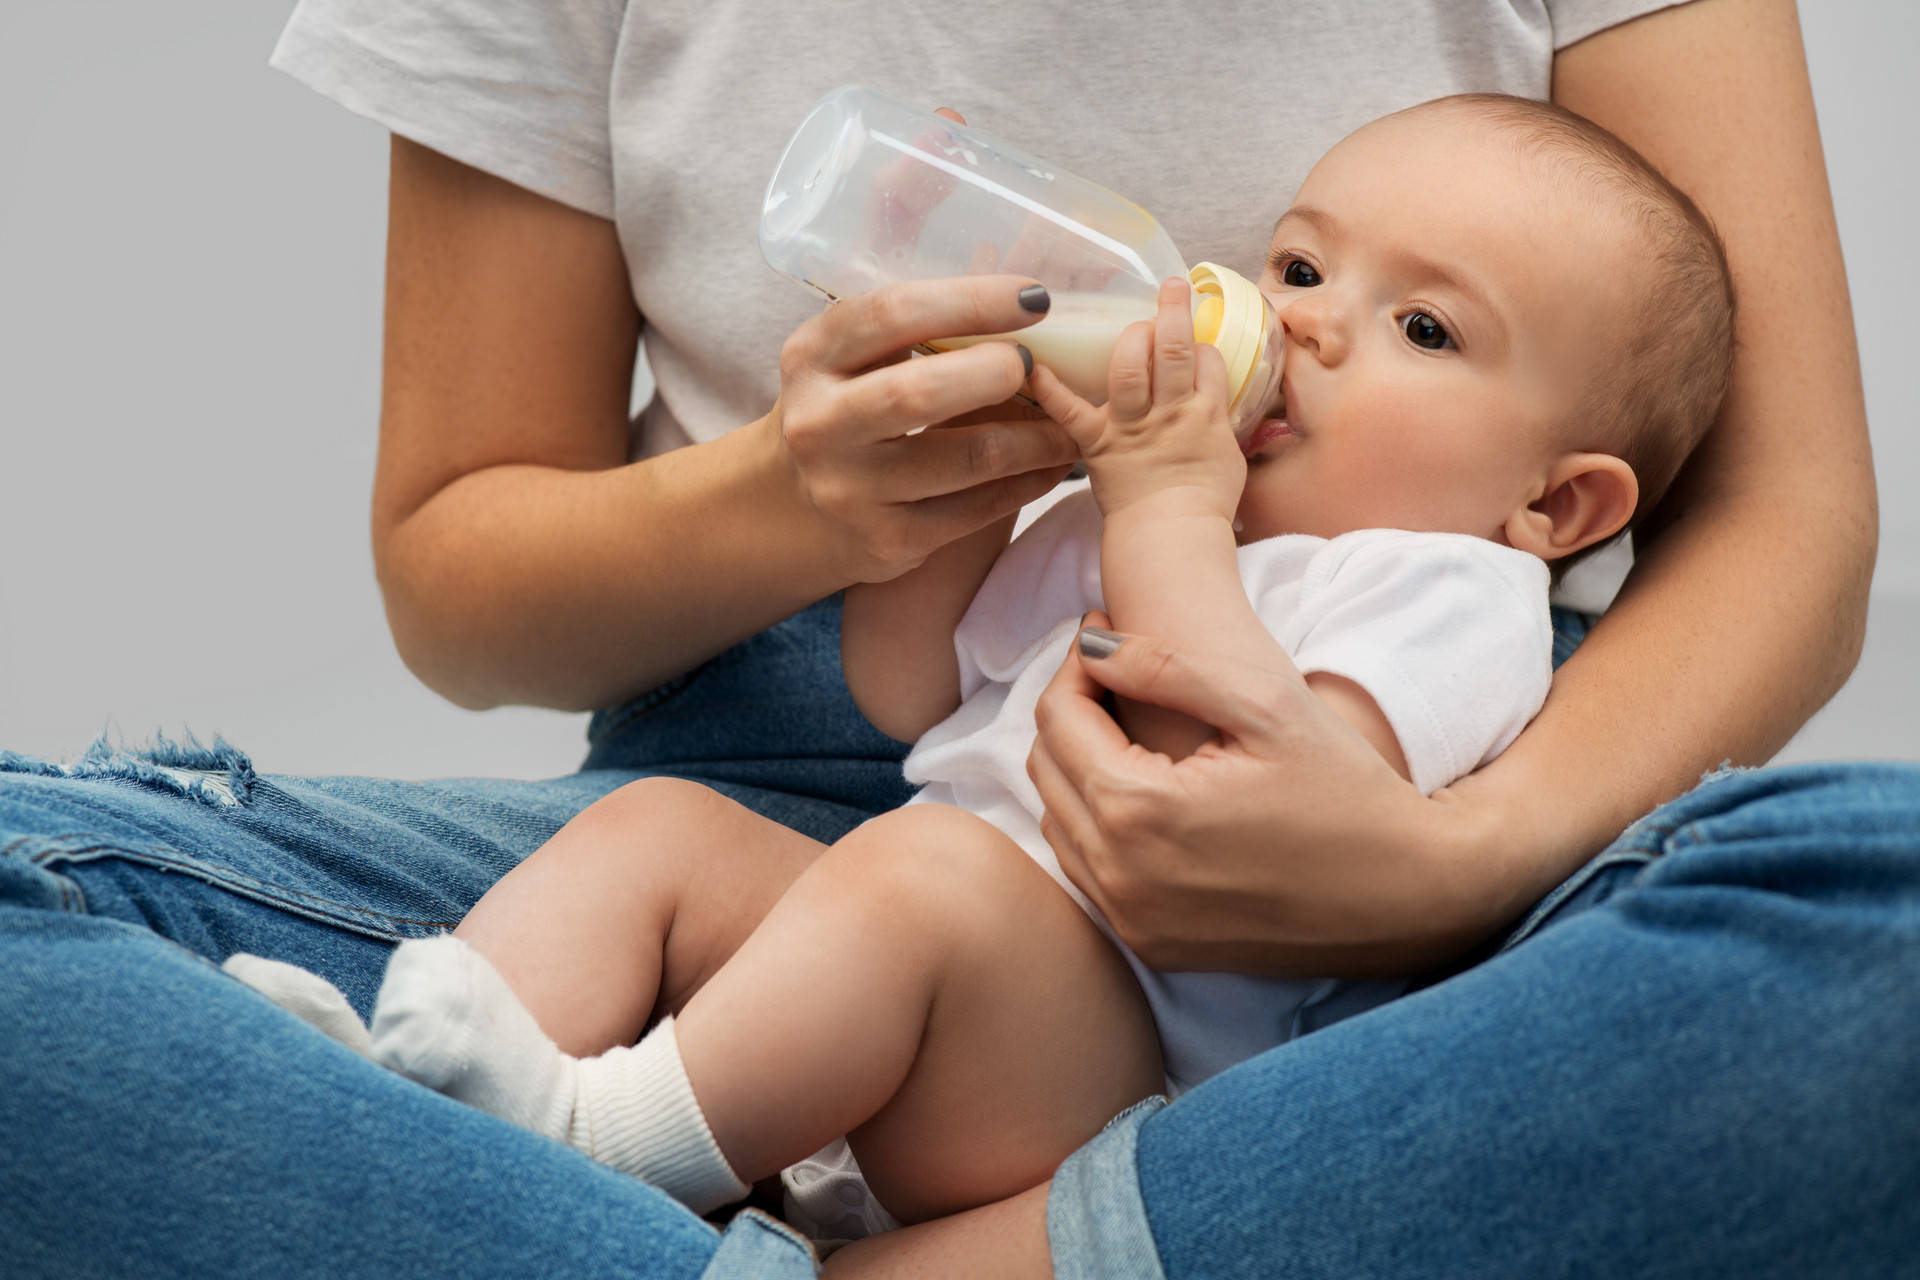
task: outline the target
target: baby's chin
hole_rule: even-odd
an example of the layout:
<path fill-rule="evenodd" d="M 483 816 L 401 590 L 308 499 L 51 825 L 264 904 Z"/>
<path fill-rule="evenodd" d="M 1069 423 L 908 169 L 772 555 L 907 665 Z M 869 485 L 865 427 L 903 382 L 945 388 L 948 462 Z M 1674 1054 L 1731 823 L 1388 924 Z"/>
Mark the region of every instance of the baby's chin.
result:
<path fill-rule="evenodd" d="M 1237 513 L 1233 523 L 1233 531 L 1236 545 L 1245 546 L 1258 541 L 1297 531 L 1279 526 L 1279 522 L 1262 518 L 1258 513 L 1251 513 L 1243 509 Z"/>

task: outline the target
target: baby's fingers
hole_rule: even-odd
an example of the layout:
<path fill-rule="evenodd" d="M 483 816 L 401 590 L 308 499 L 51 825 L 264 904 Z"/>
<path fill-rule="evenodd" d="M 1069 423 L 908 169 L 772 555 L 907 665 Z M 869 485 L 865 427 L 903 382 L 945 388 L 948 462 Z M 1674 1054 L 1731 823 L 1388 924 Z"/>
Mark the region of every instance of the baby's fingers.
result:
<path fill-rule="evenodd" d="M 1135 422 L 1145 418 L 1152 408 L 1154 323 L 1141 321 L 1127 326 L 1116 343 L 1109 367 L 1108 411 L 1117 422 Z"/>
<path fill-rule="evenodd" d="M 1097 442 L 1103 414 L 1065 385 L 1052 370 L 1043 364 L 1036 364 L 1028 382 L 1028 388 L 1038 406 L 1064 428 L 1083 452 Z"/>
<path fill-rule="evenodd" d="M 1171 278 L 1161 283 L 1155 320 L 1152 378 L 1152 399 L 1159 404 L 1181 400 L 1195 390 L 1195 346 L 1188 283 L 1180 278 Z"/>

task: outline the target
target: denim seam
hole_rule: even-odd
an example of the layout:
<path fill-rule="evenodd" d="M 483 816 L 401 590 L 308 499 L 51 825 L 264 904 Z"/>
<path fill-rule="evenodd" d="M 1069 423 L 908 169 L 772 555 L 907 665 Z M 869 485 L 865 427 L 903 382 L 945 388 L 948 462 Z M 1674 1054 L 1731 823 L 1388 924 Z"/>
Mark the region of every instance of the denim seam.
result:
<path fill-rule="evenodd" d="M 700 1280 L 773 1280 L 783 1276 L 816 1275 L 818 1267 L 817 1256 L 811 1243 L 784 1223 L 755 1208 L 748 1208 L 735 1216 L 721 1235 L 719 1245 L 701 1274 Z"/>
<path fill-rule="evenodd" d="M 285 909 L 316 922 L 346 928 L 383 941 L 409 936 L 396 929 L 383 928 L 369 922 L 378 921 L 435 929 L 450 929 L 454 922 L 401 917 L 347 904 L 299 889 L 243 875 L 228 868 L 218 868 L 167 846 L 117 844 L 93 833 L 72 833 L 38 839 L 61 840 L 96 838 L 108 842 L 82 848 L 51 848 L 27 855 L 26 860 L 42 867 L 62 860 L 82 862 L 118 857 L 145 862 L 192 876 L 212 886 L 267 905 Z M 34 837 L 26 837 L 0 850 L 3 857 Z"/>
<path fill-rule="evenodd" d="M 698 667 L 693 670 L 671 678 L 609 711 L 594 737 L 596 742 L 620 731 L 642 716 L 658 709 L 690 687 L 705 667 Z"/>
<path fill-rule="evenodd" d="M 1050 1184 L 1046 1212 L 1049 1245 L 1054 1254 L 1056 1273 L 1063 1277 L 1084 1276 L 1091 1280 L 1112 1280 L 1123 1275 L 1131 1280 L 1166 1280 L 1138 1176 L 1138 1134 L 1145 1122 L 1168 1104 L 1166 1098 L 1157 1095 L 1137 1102 L 1110 1121 L 1097 1136 L 1059 1165 Z"/>
<path fill-rule="evenodd" d="M 1568 899 L 1586 887 L 1602 871 L 1610 867 L 1631 862 L 1649 863 L 1661 856 L 1660 849 L 1635 845 L 1611 849 L 1588 862 L 1576 874 L 1564 881 L 1536 905 L 1523 921 L 1512 930 L 1495 954 L 1502 954 L 1531 938 Z"/>
<path fill-rule="evenodd" d="M 1522 922 L 1513 929 L 1494 954 L 1502 954 L 1532 937 L 1552 914 L 1570 897 L 1584 888 L 1604 869 L 1634 860 L 1649 862 L 1680 852 L 1682 842 L 1703 843 L 1699 818 L 1668 825 L 1653 821 L 1669 806 L 1664 806 L 1631 825 L 1615 842 L 1586 864 L 1535 905 Z M 1704 775 L 1689 795 L 1708 785 L 1737 776 L 1743 771 L 1723 765 Z"/>
<path fill-rule="evenodd" d="M 84 891 L 68 877 L 49 870 L 50 874 L 57 883 L 59 895 L 59 910 L 71 914 L 88 914 Z M 22 835 L 0 849 L 0 860 L 10 859 L 15 851 L 36 838 Z M 39 859 L 30 856 L 24 860 L 38 864 Z"/>

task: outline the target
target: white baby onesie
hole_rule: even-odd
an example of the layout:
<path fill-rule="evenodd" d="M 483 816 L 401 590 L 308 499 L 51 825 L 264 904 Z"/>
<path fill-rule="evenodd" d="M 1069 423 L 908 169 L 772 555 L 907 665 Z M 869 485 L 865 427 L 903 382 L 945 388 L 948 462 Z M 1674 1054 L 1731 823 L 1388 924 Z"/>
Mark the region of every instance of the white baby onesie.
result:
<path fill-rule="evenodd" d="M 1331 539 L 1289 534 L 1242 546 L 1238 552 L 1242 580 L 1257 613 L 1303 674 L 1325 672 L 1351 679 L 1371 695 L 1391 724 L 1419 790 L 1427 795 L 1497 755 L 1540 709 L 1550 683 L 1552 638 L 1546 565 L 1530 554 L 1467 535 L 1365 529 Z M 1038 828 L 1043 805 L 1026 773 L 1037 699 L 1064 659 L 1087 609 L 1105 609 L 1099 570 L 1101 517 L 1090 491 L 1063 498 L 1016 538 L 995 564 L 955 633 L 963 705 L 918 741 L 904 763 L 908 779 L 923 786 L 910 803 L 949 803 L 984 817 L 1011 837 L 1077 901 L 1125 954 L 1146 994 L 1161 1035 L 1169 1092 L 1180 1093 L 1227 1067 L 1293 1037 L 1303 1012 L 1332 1000 L 1347 1014 L 1402 994 L 1405 981 L 1350 982 L 1256 978 L 1224 973 L 1164 973 L 1152 970 L 1122 946 L 1096 908 L 1067 880 Z M 836 1146 L 788 1175 L 789 1198 L 806 1214 L 802 1185 L 831 1181 L 844 1199 L 816 1207 L 833 1218 L 851 1204 L 847 1156 Z"/>

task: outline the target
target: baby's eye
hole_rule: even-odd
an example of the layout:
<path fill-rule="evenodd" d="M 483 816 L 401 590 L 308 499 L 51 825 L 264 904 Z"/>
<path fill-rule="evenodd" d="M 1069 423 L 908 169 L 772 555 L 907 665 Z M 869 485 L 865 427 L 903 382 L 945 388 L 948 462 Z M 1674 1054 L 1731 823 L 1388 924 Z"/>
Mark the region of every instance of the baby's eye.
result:
<path fill-rule="evenodd" d="M 1323 282 L 1322 277 L 1313 267 L 1289 250 L 1273 249 L 1268 254 L 1267 267 L 1283 285 L 1294 287 L 1313 287 Z"/>
<path fill-rule="evenodd" d="M 1294 287 L 1313 287 L 1322 282 L 1320 276 L 1311 265 L 1297 258 L 1287 260 L 1280 268 L 1279 276 L 1282 284 Z"/>
<path fill-rule="evenodd" d="M 1444 327 L 1429 314 L 1424 312 L 1416 312 L 1408 315 L 1402 323 L 1407 337 L 1415 346 L 1430 350 L 1441 350 L 1453 346 L 1452 339 Z"/>

